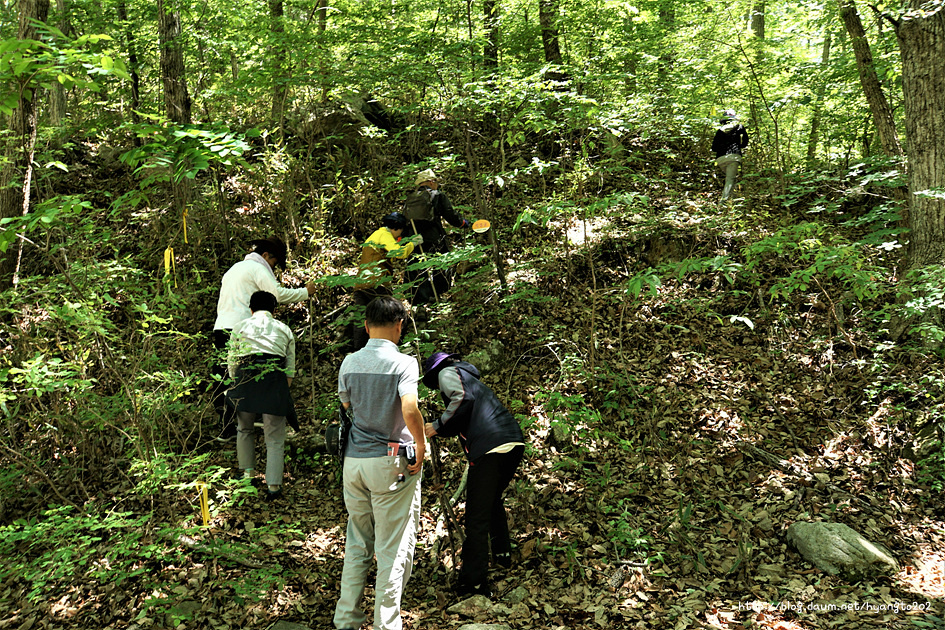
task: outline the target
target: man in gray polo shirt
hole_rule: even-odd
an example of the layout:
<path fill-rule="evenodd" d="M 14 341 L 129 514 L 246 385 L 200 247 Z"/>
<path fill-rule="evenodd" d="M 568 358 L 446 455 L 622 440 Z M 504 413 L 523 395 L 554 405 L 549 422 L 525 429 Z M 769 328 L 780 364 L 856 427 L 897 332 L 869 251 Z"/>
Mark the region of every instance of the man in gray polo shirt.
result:
<path fill-rule="evenodd" d="M 345 504 L 349 515 L 340 595 L 333 620 L 337 629 L 357 629 L 367 620 L 360 603 L 373 557 L 377 556 L 377 568 L 373 627 L 377 630 L 402 630 L 400 607 L 403 590 L 410 577 L 420 514 L 420 473 L 425 452 L 423 421 L 418 405 L 417 390 L 419 367 L 415 359 L 399 352 L 397 345 L 407 313 L 403 303 L 389 296 L 379 296 L 366 306 L 366 329 L 370 338 L 364 348 L 346 357 L 338 374 L 339 401 L 349 410 L 352 423 L 346 448 L 343 471 Z M 416 463 L 408 466 L 406 454 L 408 444 L 416 448 Z"/>

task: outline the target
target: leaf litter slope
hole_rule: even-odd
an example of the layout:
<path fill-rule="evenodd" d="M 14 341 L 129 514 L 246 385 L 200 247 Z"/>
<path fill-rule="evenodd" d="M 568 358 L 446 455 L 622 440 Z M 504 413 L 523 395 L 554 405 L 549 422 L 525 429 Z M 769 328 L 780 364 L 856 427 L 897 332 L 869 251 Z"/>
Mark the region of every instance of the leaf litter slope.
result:
<path fill-rule="evenodd" d="M 613 257 L 614 243 L 605 237 L 570 255 L 509 258 L 512 297 L 498 295 L 487 266 L 464 278 L 428 326 L 433 339 L 465 353 L 476 352 L 494 338 L 504 342 L 503 357 L 485 378 L 520 416 L 528 430 L 530 451 L 507 500 L 517 559 L 510 572 L 495 574 L 497 599 L 513 597 L 478 618 L 521 628 L 645 627 L 650 628 L 933 628 L 941 617 L 943 595 L 943 516 L 941 503 L 917 478 L 913 463 L 901 456 L 909 429 L 899 399 L 872 403 L 874 377 L 855 360 L 873 346 L 854 320 L 845 322 L 849 335 L 838 338 L 837 323 L 818 302 L 803 296 L 778 305 L 749 291 L 732 291 L 717 274 L 697 274 L 664 284 L 655 296 L 632 301 L 611 281 L 627 275 L 614 261 L 635 255 L 632 245 Z M 340 491 L 328 469 L 297 470 L 292 505 L 268 507 L 262 518 L 287 518 L 305 534 L 298 547 L 273 557 L 286 567 L 287 588 L 254 606 L 258 623 L 276 616 L 314 625 L 329 623 L 340 574 L 344 515 Z M 823 574 L 786 545 L 783 530 L 795 520 L 841 521 L 892 550 L 904 566 L 900 574 L 854 584 Z M 454 600 L 447 590 L 452 562 L 433 492 L 426 492 L 416 568 L 403 605 L 410 628 L 454 628 L 469 620 L 445 610 Z M 897 364 L 886 379 L 909 382 L 933 367 L 931 360 L 914 356 L 912 365 Z M 446 474 L 452 490 L 462 474 L 461 458 L 455 445 L 447 445 Z M 696 248 L 718 247 L 719 235 L 698 233 L 689 245 Z M 230 520 L 259 519 L 252 504 L 233 513 Z M 332 383 L 333 367 L 323 366 L 317 380 Z M 662 236 L 680 237 L 678 225 Z M 428 400 L 427 414 L 435 413 L 436 403 Z"/>
<path fill-rule="evenodd" d="M 943 507 L 903 455 L 917 402 L 908 386 L 941 369 L 934 359 L 918 354 L 889 356 L 883 375 L 870 370 L 880 362 L 867 322 L 850 315 L 841 324 L 827 298 L 842 291 L 829 283 L 822 292 L 771 299 L 765 291 L 788 263 L 775 257 L 761 270 L 758 286 L 731 284 L 723 272 L 700 271 L 666 278 L 655 294 L 633 299 L 624 291 L 628 277 L 665 261 L 722 253 L 737 257 L 745 238 L 737 216 L 724 216 L 694 195 L 683 212 L 657 199 L 664 212 L 655 219 L 617 219 L 610 224 L 561 222 L 537 236 L 533 227 L 502 234 L 511 292 L 499 294 L 491 267 L 483 264 L 459 280 L 447 303 L 435 310 L 423 338 L 471 354 L 499 339 L 503 356 L 485 378 L 526 425 L 530 449 L 507 500 L 516 551 L 512 570 L 495 574 L 498 607 L 483 612 L 478 621 L 505 623 L 514 628 L 934 628 L 943 616 Z M 148 562 L 154 580 L 130 580 L 119 588 L 92 582 L 75 584 L 41 608 L 21 601 L 19 587 L 11 586 L 3 627 L 265 628 L 278 619 L 329 628 L 342 565 L 345 513 L 336 470 L 319 450 L 321 426 L 332 405 L 302 399 L 301 407 L 319 410 L 290 445 L 286 501 L 266 504 L 254 493 L 216 496 L 216 517 L 197 545 L 176 540 L 163 559 Z M 795 520 L 841 521 L 892 550 L 904 568 L 896 575 L 852 585 L 809 566 L 783 541 L 783 530 Z M 426 491 L 415 569 L 403 605 L 410 628 L 455 628 L 469 620 L 448 612 L 452 560 L 433 491 Z M 340 354 L 326 354 L 313 365 L 317 394 L 330 399 Z M 457 445 L 444 442 L 445 477 L 452 492 L 463 471 Z M 168 523 L 198 512 L 194 500 L 163 507 Z M 233 465 L 231 451 L 213 453 L 217 464 Z M 328 346 L 335 332 L 318 332 L 317 343 Z M 428 416 L 440 407 L 432 398 L 425 403 Z M 749 211 L 778 213 L 758 203 Z"/>

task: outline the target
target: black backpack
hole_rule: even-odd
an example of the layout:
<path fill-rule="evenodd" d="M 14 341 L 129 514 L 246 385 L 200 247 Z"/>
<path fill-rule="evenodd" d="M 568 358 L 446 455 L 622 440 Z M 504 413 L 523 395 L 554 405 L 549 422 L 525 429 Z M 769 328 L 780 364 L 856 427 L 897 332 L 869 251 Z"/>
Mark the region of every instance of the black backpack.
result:
<path fill-rule="evenodd" d="M 346 447 L 351 426 L 351 420 L 348 411 L 343 405 L 339 405 L 339 420 L 335 423 L 331 423 L 326 427 L 325 436 L 327 450 L 329 454 L 336 457 L 343 463 Z"/>
<path fill-rule="evenodd" d="M 422 187 L 408 195 L 404 207 L 404 213 L 408 221 L 432 221 L 435 217 L 431 192 L 428 188 Z"/>

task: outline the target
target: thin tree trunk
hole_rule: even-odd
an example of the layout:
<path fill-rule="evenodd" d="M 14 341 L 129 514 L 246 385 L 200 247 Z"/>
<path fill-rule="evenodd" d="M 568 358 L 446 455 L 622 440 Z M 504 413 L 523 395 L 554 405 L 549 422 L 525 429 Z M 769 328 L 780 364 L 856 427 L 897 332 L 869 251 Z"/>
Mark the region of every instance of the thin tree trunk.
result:
<path fill-rule="evenodd" d="M 57 81 L 53 85 L 50 95 L 50 103 L 49 118 L 50 126 L 57 127 L 61 125 L 66 116 L 66 94 L 65 87 Z M 61 32 L 67 36 L 71 36 L 71 28 L 69 8 L 65 0 L 57 0 L 57 10 L 59 14 L 58 27 Z M 56 141 L 58 146 L 59 140 Z"/>
<path fill-rule="evenodd" d="M 807 148 L 807 161 L 808 165 L 812 165 L 816 158 L 816 153 L 819 140 L 819 130 L 821 122 L 827 83 L 826 78 L 822 73 L 818 78 L 815 101 L 812 115 L 810 131 Z M 829 30 L 826 34 L 822 50 L 821 66 L 826 68 L 830 59 L 832 36 Z"/>
<path fill-rule="evenodd" d="M 539 0 L 539 19 L 545 63 L 550 66 L 545 75 L 546 79 L 557 82 L 562 82 L 568 80 L 568 74 L 559 70 L 562 59 L 559 41 L 560 35 L 558 26 L 559 6 L 559 0 Z"/>
<path fill-rule="evenodd" d="M 125 31 L 125 39 L 128 57 L 128 70 L 131 77 L 131 120 L 136 124 L 140 122 L 139 112 L 141 107 L 140 98 L 140 85 L 139 62 L 136 49 L 136 40 L 134 32 L 128 19 L 127 6 L 125 0 L 120 0 L 117 6 L 117 15 L 121 26 Z M 134 142 L 136 146 L 140 146 L 141 140 L 135 135 Z"/>
<path fill-rule="evenodd" d="M 320 61 L 320 71 L 322 83 L 321 98 L 321 103 L 327 103 L 328 101 L 331 84 L 328 77 L 328 70 L 325 59 L 328 57 L 327 50 Z M 321 40 L 326 41 L 324 36 L 327 30 L 328 14 L 328 0 L 319 0 L 318 9 L 318 32 Z"/>
<path fill-rule="evenodd" d="M 665 45 L 658 66 L 658 75 L 660 91 L 664 93 L 668 91 L 665 87 L 669 85 L 669 74 L 675 63 L 675 54 L 670 46 Z M 664 34 L 664 40 L 668 43 L 670 34 L 675 32 L 675 23 L 676 13 L 674 8 L 662 8 L 662 5 L 659 11 L 659 21 L 662 33 Z"/>
<path fill-rule="evenodd" d="M 840 16 L 849 34 L 856 59 L 861 82 L 884 153 L 891 157 L 901 156 L 903 152 L 896 130 L 892 110 L 884 94 L 874 66 L 871 50 L 861 21 L 853 0 L 840 0 Z"/>
<path fill-rule="evenodd" d="M 5 152 L 5 159 L 0 175 L 0 218 L 8 218 L 28 214 L 30 207 L 30 195 L 33 155 L 35 146 L 37 127 L 36 105 L 40 92 L 34 85 L 33 94 L 29 99 L 22 90 L 15 110 L 10 118 L 11 138 Z M 48 19 L 49 0 L 18 0 L 19 15 L 18 38 L 22 40 L 36 39 L 37 35 L 33 21 L 44 22 Z M 5 254 L 0 254 L 0 291 L 9 288 L 14 282 L 13 274 L 21 251 L 21 247 L 9 247 Z"/>
<path fill-rule="evenodd" d="M 498 25 L 499 19 L 497 4 L 497 0 L 483 0 L 484 16 L 484 27 L 486 34 L 486 39 L 483 50 L 484 67 L 488 75 L 496 72 L 498 68 L 498 58 L 499 40 Z"/>
<path fill-rule="evenodd" d="M 752 5 L 750 23 L 750 28 L 753 35 L 758 44 L 755 50 L 755 63 L 761 65 L 764 60 L 764 48 L 762 44 L 765 39 L 765 0 L 756 0 Z"/>
<path fill-rule="evenodd" d="M 269 0 L 270 20 L 270 36 L 273 43 L 269 51 L 272 68 L 272 104 L 271 113 L 273 121 L 282 129 L 284 120 L 285 108 L 287 97 L 287 80 L 286 63 L 287 53 L 285 42 L 284 5 L 282 0 Z"/>

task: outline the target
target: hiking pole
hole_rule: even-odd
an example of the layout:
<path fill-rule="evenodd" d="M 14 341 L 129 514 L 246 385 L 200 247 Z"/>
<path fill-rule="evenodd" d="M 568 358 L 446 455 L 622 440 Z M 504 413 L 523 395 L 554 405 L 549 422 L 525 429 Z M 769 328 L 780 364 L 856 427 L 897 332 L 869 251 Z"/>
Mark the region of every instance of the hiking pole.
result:
<path fill-rule="evenodd" d="M 454 527 L 461 544 L 463 540 L 463 535 L 449 500 L 444 491 L 445 486 L 439 465 L 440 449 L 438 439 L 431 436 L 430 441 L 432 446 L 431 453 L 431 464 L 437 496 L 446 525 L 451 554 L 452 566 L 456 568 L 456 548 L 453 537 Z M 415 341 L 414 348 L 422 369 L 422 360 L 416 340 L 419 336 L 415 320 L 411 320 L 415 331 Z"/>
<path fill-rule="evenodd" d="M 431 455 L 431 463 L 433 471 L 434 481 L 436 485 L 438 498 L 440 502 L 447 530 L 447 535 L 450 547 L 452 565 L 454 569 L 457 565 L 456 556 L 457 558 L 456 546 L 454 540 L 454 529 L 461 545 L 464 541 L 463 536 L 458 524 L 455 514 L 444 491 L 445 486 L 442 481 L 442 476 L 439 465 L 440 451 L 439 443 L 437 437 L 431 437 L 430 440 L 433 445 L 433 452 Z"/>
<path fill-rule="evenodd" d="M 434 294 L 437 305 L 440 301 L 435 285 L 433 277 L 432 271 L 428 266 L 427 271 L 428 281 L 430 282 L 432 290 Z M 414 219 L 411 218 L 410 221 L 413 229 L 414 235 L 418 235 L 419 233 L 417 230 Z"/>

